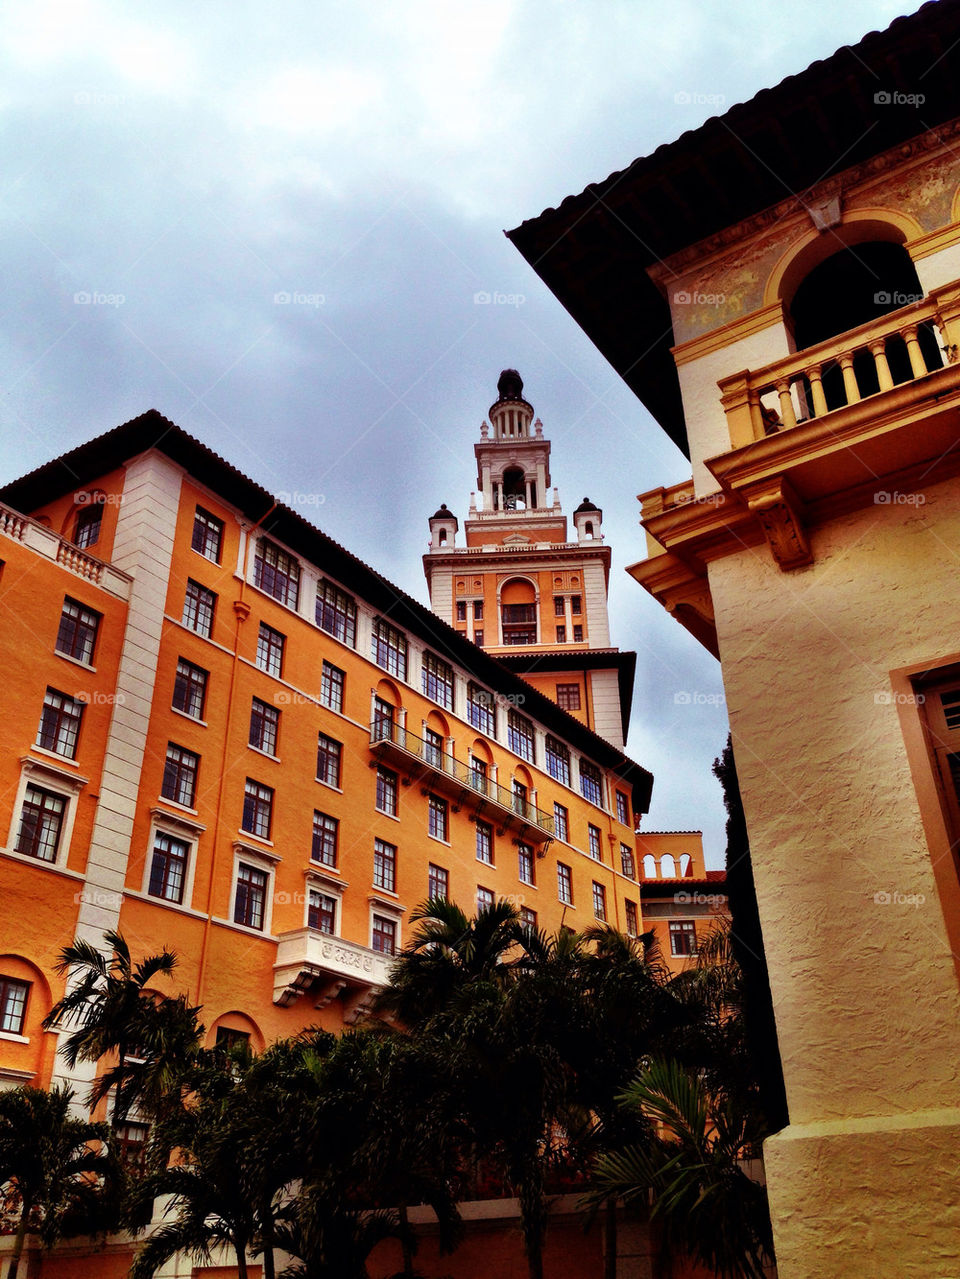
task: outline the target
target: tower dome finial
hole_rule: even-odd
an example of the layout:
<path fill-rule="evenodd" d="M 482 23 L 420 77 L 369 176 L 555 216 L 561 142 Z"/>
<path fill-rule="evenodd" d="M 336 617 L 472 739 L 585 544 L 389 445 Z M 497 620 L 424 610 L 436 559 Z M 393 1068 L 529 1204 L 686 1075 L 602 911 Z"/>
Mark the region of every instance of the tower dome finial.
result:
<path fill-rule="evenodd" d="M 498 395 L 498 400 L 522 400 L 523 382 L 518 372 L 514 369 L 505 369 L 500 374 L 497 385 Z"/>

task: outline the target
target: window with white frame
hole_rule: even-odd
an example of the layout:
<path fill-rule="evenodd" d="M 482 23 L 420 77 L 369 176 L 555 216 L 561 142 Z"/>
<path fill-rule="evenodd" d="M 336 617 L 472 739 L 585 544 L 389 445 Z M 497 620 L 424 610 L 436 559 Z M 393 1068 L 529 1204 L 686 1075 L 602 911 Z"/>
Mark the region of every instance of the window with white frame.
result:
<path fill-rule="evenodd" d="M 276 677 L 281 677 L 286 636 L 265 623 L 261 622 L 259 627 L 256 663 L 259 668 Z"/>
<path fill-rule="evenodd" d="M 627 796 L 623 791 L 616 790 L 616 805 L 617 817 L 620 822 L 625 825 L 630 825 L 630 813 L 629 802 Z"/>
<path fill-rule="evenodd" d="M 295 557 L 267 538 L 261 538 L 257 546 L 254 563 L 254 585 L 281 603 L 295 610 L 298 604 L 300 577 L 300 563 Z"/>
<path fill-rule="evenodd" d="M 374 912 L 371 919 L 371 947 L 374 951 L 389 956 L 394 956 L 397 952 L 398 924 L 396 919 Z"/>
<path fill-rule="evenodd" d="M 508 717 L 508 746 L 517 755 L 529 762 L 534 762 L 534 730 L 532 722 L 514 709 L 510 709 Z"/>
<path fill-rule="evenodd" d="M 249 731 L 249 745 L 271 756 L 276 756 L 280 714 L 279 710 L 258 698 L 254 697 L 252 701 Z"/>
<path fill-rule="evenodd" d="M 692 956 L 697 954 L 697 940 L 695 923 L 691 921 L 670 921 L 668 926 L 671 955 L 681 957 Z"/>
<path fill-rule="evenodd" d="M 431 794 L 428 798 L 428 834 L 438 840 L 447 841 L 449 821 L 448 804 L 446 800 Z"/>
<path fill-rule="evenodd" d="M 473 755 L 470 764 L 470 783 L 473 789 L 482 794 L 488 794 L 488 765 L 486 761 Z"/>
<path fill-rule="evenodd" d="M 601 862 L 602 858 L 601 829 L 593 824 L 588 823 L 588 842 L 590 857 Z"/>
<path fill-rule="evenodd" d="M 265 840 L 270 840 L 274 793 L 273 789 L 253 779 L 246 778 L 241 826 L 243 830 Z"/>
<path fill-rule="evenodd" d="M 69 597 L 65 597 L 61 615 L 55 647 L 58 653 L 87 665 L 92 664 L 99 627 L 103 615 Z"/>
<path fill-rule="evenodd" d="M 241 859 L 237 869 L 233 918 L 234 923 L 264 932 L 266 917 L 268 888 L 271 874 L 266 870 Z"/>
<path fill-rule="evenodd" d="M 603 807 L 603 799 L 602 776 L 600 769 L 589 761 L 581 758 L 579 767 L 581 792 L 587 800 L 599 807 Z"/>
<path fill-rule="evenodd" d="M 36 744 L 42 748 L 70 759 L 75 758 L 78 738 L 84 707 L 82 702 L 48 686 L 44 699 Z"/>
<path fill-rule="evenodd" d="M 378 666 L 400 679 L 405 681 L 407 677 L 407 640 L 405 635 L 382 618 L 376 618 L 373 624 L 372 633 L 372 657 Z"/>
<path fill-rule="evenodd" d="M 317 626 L 353 649 L 356 645 L 356 628 L 357 610 L 355 599 L 326 579 L 321 579 L 317 586 L 316 610 L 315 617 Z"/>
<path fill-rule="evenodd" d="M 434 729 L 426 728 L 424 735 L 424 757 L 427 763 L 438 769 L 442 767 L 445 743 L 443 735 Z"/>
<path fill-rule="evenodd" d="M 425 652 L 423 656 L 422 677 L 423 691 L 425 695 L 448 710 L 454 710 L 454 671 L 452 665 L 430 652 Z"/>
<path fill-rule="evenodd" d="M 199 755 L 177 744 L 170 742 L 167 749 L 160 794 L 165 798 L 189 808 L 194 807 L 199 765 Z"/>
<path fill-rule="evenodd" d="M 476 820 L 476 856 L 478 861 L 491 866 L 494 864 L 493 839 L 493 827 L 484 821 Z"/>
<path fill-rule="evenodd" d="M 203 716 L 209 673 L 205 670 L 181 657 L 178 661 L 176 671 L 172 702 L 173 708 L 194 719 L 202 720 Z"/>
<path fill-rule="evenodd" d="M 376 808 L 381 812 L 396 818 L 398 805 L 398 775 L 382 766 L 378 765 L 376 772 Z"/>
<path fill-rule="evenodd" d="M 518 876 L 521 882 L 532 886 L 535 882 L 534 877 L 534 870 L 535 864 L 533 848 L 522 841 L 518 846 Z"/>
<path fill-rule="evenodd" d="M 604 885 L 594 881 L 592 886 L 593 906 L 595 918 L 599 921 L 606 921 L 607 917 L 606 896 L 606 890 Z"/>
<path fill-rule="evenodd" d="M 50 863 L 57 861 L 68 800 L 65 796 L 33 784 L 28 784 L 21 807 L 20 824 L 14 847 L 17 852 Z"/>
<path fill-rule="evenodd" d="M 182 625 L 205 637 L 211 636 L 217 597 L 215 593 L 192 579 L 188 579 L 185 595 L 182 617 Z"/>
<path fill-rule="evenodd" d="M 429 900 L 438 899 L 447 899 L 449 895 L 449 870 L 432 863 L 428 863 L 428 880 L 427 895 Z"/>
<path fill-rule="evenodd" d="M 531 908 L 525 907 L 520 907 L 520 923 L 523 928 L 532 932 L 536 932 L 538 927 L 537 912 Z"/>
<path fill-rule="evenodd" d="M 570 753 L 568 748 L 556 738 L 548 734 L 545 740 L 545 757 L 546 767 L 551 776 L 565 785 L 570 786 Z"/>
<path fill-rule="evenodd" d="M 99 539 L 102 521 L 103 504 L 102 500 L 89 502 L 78 509 L 75 522 L 73 540 L 75 545 L 82 549 L 96 544 Z M 82 495 L 89 498 L 93 495 Z"/>
<path fill-rule="evenodd" d="M 336 935 L 338 898 L 319 889 L 310 887 L 308 891 L 308 905 L 307 926 L 329 935 Z"/>
<path fill-rule="evenodd" d="M 191 843 L 159 829 L 155 831 L 150 863 L 150 871 L 147 891 L 152 896 L 178 904 L 183 904 L 188 873 Z"/>
<path fill-rule="evenodd" d="M 496 737 L 496 709 L 494 695 L 471 681 L 468 685 L 468 700 L 467 705 L 469 722 L 476 730 L 490 737 Z"/>
<path fill-rule="evenodd" d="M 378 838 L 374 842 L 374 863 L 373 886 L 392 892 L 396 890 L 396 876 L 397 850 L 396 846 Z"/>
<path fill-rule="evenodd" d="M 561 863 L 557 863 L 558 901 L 568 905 L 573 905 L 573 893 L 572 874 L 570 866 Z"/>
<path fill-rule="evenodd" d="M 554 825 L 556 838 L 568 843 L 568 810 L 562 803 L 554 802 Z"/>
<path fill-rule="evenodd" d="M 495 896 L 494 891 L 486 887 L 477 885 L 476 905 L 478 913 L 492 908 L 495 903 Z"/>
<path fill-rule="evenodd" d="M 196 506 L 191 542 L 192 549 L 218 565 L 221 557 L 224 522 L 213 515 L 202 507 Z"/>
<path fill-rule="evenodd" d="M 626 931 L 628 936 L 633 937 L 637 937 L 639 932 L 637 903 L 627 899 L 624 904 L 625 908 Z"/>
<path fill-rule="evenodd" d="M 23 980 L 0 974 L 0 1029 L 3 1033 L 22 1036 L 25 1024 L 27 1007 L 31 985 Z"/>
<path fill-rule="evenodd" d="M 622 842 L 620 846 L 621 860 L 621 870 L 623 875 L 631 879 L 635 879 L 635 863 L 633 851 L 629 845 Z"/>
<path fill-rule="evenodd" d="M 343 710 L 345 679 L 345 672 L 328 661 L 324 660 L 322 664 L 320 701 L 322 705 L 341 714 Z"/>

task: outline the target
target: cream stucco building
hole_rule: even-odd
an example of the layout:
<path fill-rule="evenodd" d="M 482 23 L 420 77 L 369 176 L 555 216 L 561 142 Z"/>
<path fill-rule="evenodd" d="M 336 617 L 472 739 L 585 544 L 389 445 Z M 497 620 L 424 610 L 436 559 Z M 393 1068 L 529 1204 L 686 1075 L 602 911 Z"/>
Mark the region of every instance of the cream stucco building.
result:
<path fill-rule="evenodd" d="M 960 828 L 960 163 L 959 5 L 934 4 L 791 78 L 512 232 L 512 239 L 691 460 L 691 480 L 641 495 L 647 556 L 628 571 L 721 660 L 748 826 L 789 1107 L 790 1125 L 766 1142 L 765 1157 L 781 1279 L 829 1276 L 955 1276 L 960 1273 L 960 887 L 956 851 Z"/>

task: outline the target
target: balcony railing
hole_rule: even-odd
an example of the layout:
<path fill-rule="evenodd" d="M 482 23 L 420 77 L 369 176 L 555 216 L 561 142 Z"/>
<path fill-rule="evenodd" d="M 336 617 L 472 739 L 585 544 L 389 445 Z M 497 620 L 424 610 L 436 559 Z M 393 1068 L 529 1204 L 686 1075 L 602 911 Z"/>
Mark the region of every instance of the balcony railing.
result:
<path fill-rule="evenodd" d="M 757 370 L 743 372 L 721 380 L 719 384 L 734 448 L 794 427 L 931 374 L 959 359 L 939 298 L 933 297 L 903 308 Z"/>
<path fill-rule="evenodd" d="M 319 1009 L 338 997 L 344 1006 L 344 1020 L 351 1024 L 366 1012 L 375 994 L 389 982 L 393 959 L 347 939 L 326 934 L 311 928 L 301 928 L 280 935 L 274 971 L 274 1002 L 285 1007 L 307 992 Z"/>
<path fill-rule="evenodd" d="M 419 770 L 430 778 L 437 788 L 459 796 L 475 796 L 480 805 L 488 804 L 513 825 L 522 824 L 538 842 L 551 840 L 555 834 L 554 818 L 523 797 L 516 794 L 456 758 L 394 723 L 376 719 L 371 727 L 371 747 L 388 756 L 409 772 Z"/>
<path fill-rule="evenodd" d="M 129 598 L 131 577 L 112 565 L 88 554 L 45 525 L 0 504 L 0 535 L 22 544 L 32 551 L 54 561 L 70 572 L 89 581 L 122 598 Z"/>

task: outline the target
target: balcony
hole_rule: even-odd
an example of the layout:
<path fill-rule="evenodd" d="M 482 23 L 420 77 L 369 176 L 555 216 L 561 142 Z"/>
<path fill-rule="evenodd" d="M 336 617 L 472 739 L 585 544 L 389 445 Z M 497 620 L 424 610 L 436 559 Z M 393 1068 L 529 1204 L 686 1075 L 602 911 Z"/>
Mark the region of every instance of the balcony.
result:
<path fill-rule="evenodd" d="M 371 747 L 377 758 L 387 761 L 401 772 L 408 783 L 419 780 L 425 788 L 452 797 L 454 812 L 467 803 L 475 816 L 487 818 L 497 824 L 500 835 L 509 827 L 515 831 L 518 839 L 546 847 L 554 837 L 554 818 L 524 798 L 514 794 L 491 779 L 482 775 L 447 753 L 393 723 L 375 721 L 371 728 Z"/>
<path fill-rule="evenodd" d="M 121 599 L 129 599 L 131 579 L 129 575 L 86 553 L 42 523 L 33 520 L 0 503 L 0 535 L 23 545 L 34 552 L 58 564 L 68 571 L 102 588 Z"/>
<path fill-rule="evenodd" d="M 393 958 L 346 939 L 326 934 L 312 928 L 301 928 L 280 935 L 274 972 L 273 1003 L 286 1007 L 302 995 L 308 993 L 318 1009 L 338 998 L 344 1003 L 344 1022 L 352 1024 L 367 1011 L 376 993 L 388 983 Z"/>

